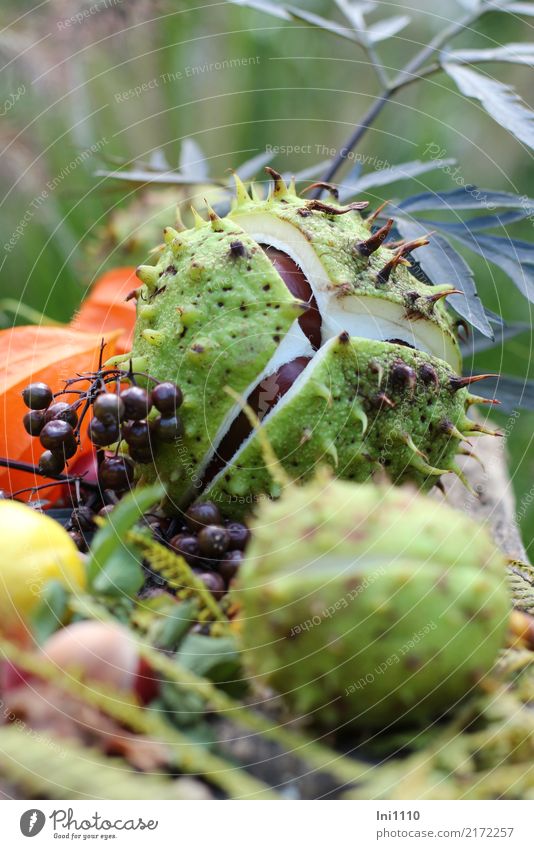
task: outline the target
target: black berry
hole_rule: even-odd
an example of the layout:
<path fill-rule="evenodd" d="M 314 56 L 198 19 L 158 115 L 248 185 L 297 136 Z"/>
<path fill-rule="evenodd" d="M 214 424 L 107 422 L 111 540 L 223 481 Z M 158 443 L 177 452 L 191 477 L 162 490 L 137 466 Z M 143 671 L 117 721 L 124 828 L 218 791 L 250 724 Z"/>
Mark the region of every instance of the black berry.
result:
<path fill-rule="evenodd" d="M 198 542 L 195 536 L 185 534 L 176 534 L 169 542 L 170 547 L 178 554 L 184 557 L 184 558 L 189 565 L 194 565 L 198 560 L 200 553 Z"/>
<path fill-rule="evenodd" d="M 145 464 L 149 464 L 153 462 L 153 455 L 152 450 L 150 446 L 143 448 L 144 447 L 129 446 L 129 454 L 132 460 L 138 463 Z"/>
<path fill-rule="evenodd" d="M 122 398 L 116 394 L 111 392 L 103 392 L 96 397 L 93 406 L 93 415 L 101 422 L 106 425 L 117 425 L 123 419 L 125 412 L 125 404 Z"/>
<path fill-rule="evenodd" d="M 22 392 L 23 401 L 28 408 L 36 410 L 42 410 L 47 408 L 53 400 L 53 395 L 52 391 L 48 385 L 42 382 L 38 382 L 28 385 Z"/>
<path fill-rule="evenodd" d="M 133 481 L 134 473 L 133 464 L 130 458 L 122 456 L 104 458 L 99 467 L 98 474 L 99 482 L 103 489 L 108 489 L 121 491 L 129 488 Z"/>
<path fill-rule="evenodd" d="M 183 426 L 179 417 L 175 416 L 159 416 L 151 422 L 152 430 L 153 433 L 157 439 L 163 442 L 172 442 L 183 434 Z"/>
<path fill-rule="evenodd" d="M 102 447 L 110 445 L 118 441 L 120 437 L 119 423 L 105 424 L 96 418 L 93 418 L 90 423 L 88 429 L 88 436 L 93 444 Z"/>
<path fill-rule="evenodd" d="M 44 425 L 44 413 L 40 410 L 30 410 L 23 416 L 23 425 L 27 433 L 33 436 L 38 436 L 40 433 Z"/>
<path fill-rule="evenodd" d="M 120 393 L 120 397 L 124 404 L 124 418 L 128 420 L 140 420 L 146 418 L 152 406 L 152 402 L 147 392 L 141 387 L 132 386 L 124 390 Z"/>
<path fill-rule="evenodd" d="M 201 580 L 216 599 L 220 599 L 225 594 L 226 590 L 225 582 L 221 576 L 215 572 L 201 572 L 197 573 L 197 577 Z"/>
<path fill-rule="evenodd" d="M 194 504 L 190 506 L 185 515 L 185 519 L 188 525 L 191 529 L 196 531 L 207 525 L 217 525 L 221 523 L 221 516 L 218 507 L 212 502 L 207 501 Z"/>
<path fill-rule="evenodd" d="M 65 421 L 74 428 L 76 426 L 78 419 L 76 412 L 71 405 L 65 402 L 56 402 L 48 407 L 44 416 L 45 418 L 45 423 L 54 420 L 60 420 Z"/>
<path fill-rule="evenodd" d="M 180 388 L 172 382 L 162 382 L 155 386 L 151 394 L 152 402 L 159 412 L 167 416 L 172 416 L 180 406 L 183 400 L 183 396 Z"/>
<path fill-rule="evenodd" d="M 230 539 L 227 529 L 217 525 L 208 525 L 198 532 L 198 542 L 201 554 L 209 558 L 218 559 L 222 557 L 228 549 Z"/>
<path fill-rule="evenodd" d="M 231 549 L 243 551 L 245 548 L 250 538 L 250 532 L 246 526 L 238 522 L 229 522 L 226 526 L 230 541 L 229 546 Z"/>
<path fill-rule="evenodd" d="M 124 425 L 123 432 L 123 437 L 130 447 L 141 448 L 147 450 L 150 448 L 150 429 L 146 420 L 134 420 Z"/>
<path fill-rule="evenodd" d="M 60 457 L 48 450 L 43 453 L 39 459 L 38 466 L 39 470 L 42 474 L 54 476 L 58 475 L 63 471 L 65 463 Z"/>
<path fill-rule="evenodd" d="M 227 553 L 217 566 L 217 571 L 228 585 L 235 576 L 243 560 L 243 553 L 239 550 L 232 550 Z"/>
<path fill-rule="evenodd" d="M 63 420 L 53 420 L 45 424 L 40 434 L 40 441 L 44 448 L 52 450 L 60 449 L 64 445 L 71 441 L 74 437 L 72 426 Z"/>

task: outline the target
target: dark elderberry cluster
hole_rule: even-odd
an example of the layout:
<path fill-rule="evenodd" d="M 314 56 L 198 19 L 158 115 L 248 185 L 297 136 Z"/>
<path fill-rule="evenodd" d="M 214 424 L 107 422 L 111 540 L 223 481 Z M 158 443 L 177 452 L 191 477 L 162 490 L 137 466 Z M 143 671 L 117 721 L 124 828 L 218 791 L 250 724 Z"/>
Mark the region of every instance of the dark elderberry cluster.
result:
<path fill-rule="evenodd" d="M 134 385 L 117 392 L 103 391 L 97 395 L 93 403 L 93 417 L 88 428 L 89 439 L 98 447 L 108 446 L 123 440 L 127 443 L 130 456 L 135 462 L 148 463 L 152 461 L 153 444 L 171 442 L 183 434 L 183 428 L 181 420 L 177 413 L 183 399 L 181 389 L 172 382 L 157 383 L 150 393 L 141 387 Z M 154 407 L 159 415 L 149 418 L 149 414 Z M 105 482 L 109 489 L 109 483 Z"/>
<path fill-rule="evenodd" d="M 23 417 L 24 428 L 30 436 L 39 437 L 44 450 L 39 460 L 39 470 L 42 474 L 56 476 L 62 472 L 67 461 L 74 456 L 77 450 L 79 441 L 78 416 L 74 405 L 59 401 L 55 403 L 53 393 L 49 386 L 41 382 L 31 384 L 24 389 L 22 394 L 25 405 L 30 409 Z"/>
<path fill-rule="evenodd" d="M 101 368 L 96 372 L 67 380 L 65 389 L 55 395 L 47 384 L 39 382 L 32 383 L 23 390 L 23 401 L 29 409 L 22 422 L 28 434 L 39 438 L 44 450 L 39 460 L 39 472 L 45 476 L 58 477 L 63 471 L 68 460 L 75 456 L 80 440 L 81 426 L 86 415 L 92 409 L 93 417 L 88 426 L 88 435 L 92 443 L 100 449 L 125 441 L 128 446 L 129 456 L 106 456 L 100 451 L 98 469 L 98 480 L 103 489 L 122 492 L 131 486 L 134 475 L 133 462 L 147 463 L 152 461 L 153 447 L 159 443 L 171 442 L 183 434 L 182 421 L 177 413 L 183 399 L 181 389 L 172 382 L 158 382 L 146 375 L 155 385 L 150 392 L 135 384 L 135 373 Z M 77 396 L 72 403 L 54 400 L 58 396 L 67 394 Z M 127 379 L 132 385 L 121 390 L 121 383 Z M 75 387 L 84 382 L 90 386 L 82 389 Z M 108 384 L 114 384 L 115 391 L 108 391 Z M 158 413 L 148 418 L 153 409 Z"/>
<path fill-rule="evenodd" d="M 245 525 L 234 521 L 223 520 L 217 506 L 211 502 L 193 504 L 185 514 L 181 527 L 177 527 L 179 521 L 174 519 L 174 526 L 170 526 L 169 531 L 172 535 L 168 539 L 169 547 L 183 557 L 216 598 L 223 596 L 234 578 L 243 559 L 243 553 L 251 534 Z"/>

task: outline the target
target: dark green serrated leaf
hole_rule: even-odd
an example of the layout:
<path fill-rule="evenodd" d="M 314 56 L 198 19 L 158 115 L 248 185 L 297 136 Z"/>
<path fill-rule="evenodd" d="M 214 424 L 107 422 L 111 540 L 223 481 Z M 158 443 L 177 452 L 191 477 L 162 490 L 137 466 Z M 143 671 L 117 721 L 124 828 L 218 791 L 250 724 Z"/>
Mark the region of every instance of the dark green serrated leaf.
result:
<path fill-rule="evenodd" d="M 456 159 L 450 159 L 427 161 L 415 160 L 365 174 L 360 177 L 351 172 L 341 185 L 340 198 L 344 201 L 357 192 L 364 192 L 373 187 L 382 186 L 416 177 L 428 172 L 456 163 Z"/>
<path fill-rule="evenodd" d="M 489 378 L 477 384 L 477 394 L 487 398 L 491 398 L 496 397 L 501 403 L 501 409 L 506 412 L 511 412 L 519 408 L 530 411 L 534 410 L 534 381 L 508 375 L 501 375 L 497 378 Z"/>
<path fill-rule="evenodd" d="M 509 43 L 504 45 L 500 45 L 494 48 L 457 50 L 448 51 L 442 55 L 442 61 L 463 64 L 473 64 L 487 62 L 508 62 L 520 64 L 534 65 L 534 44 L 524 43 Z"/>
<path fill-rule="evenodd" d="M 457 312 L 484 335 L 493 338 L 493 332 L 486 316 L 483 306 L 476 289 L 473 272 L 465 260 L 455 249 L 445 237 L 437 234 L 433 234 L 428 245 L 418 251 L 417 260 L 424 272 L 435 285 L 448 284 L 464 292 L 465 297 L 457 295 L 451 297 L 447 300 Z M 405 239 L 412 240 L 428 233 L 425 227 L 418 222 L 412 221 L 399 217 L 396 222 L 396 228 Z"/>
<path fill-rule="evenodd" d="M 470 184 L 457 189 L 441 192 L 426 192 L 406 198 L 398 203 L 398 208 L 410 212 L 441 209 L 446 210 L 474 209 L 487 210 L 491 207 L 496 208 L 503 208 L 522 209 L 534 214 L 534 199 L 519 196 L 511 193 L 495 191 Z"/>
<path fill-rule="evenodd" d="M 461 344 L 462 353 L 464 357 L 502 346 L 508 341 L 526 332 L 531 332 L 532 329 L 530 324 L 523 322 L 513 322 L 500 326 L 494 333 L 494 338 L 492 339 L 482 335 L 475 331 L 469 340 Z"/>
<path fill-rule="evenodd" d="M 202 182 L 209 181 L 209 171 L 207 162 L 203 152 L 199 144 L 193 138 L 185 138 L 182 142 L 179 163 L 179 171 L 186 177 L 196 182 Z"/>
<path fill-rule="evenodd" d="M 518 242 L 500 237 L 475 235 L 470 233 L 454 233 L 454 239 L 493 264 L 501 268 L 514 283 L 521 292 L 529 301 L 534 302 L 534 268 L 532 264 L 534 257 L 534 246 L 528 246 L 528 243 Z"/>
<path fill-rule="evenodd" d="M 512 87 L 464 66 L 450 62 L 444 62 L 442 67 L 455 83 L 462 94 L 478 100 L 487 113 L 501 126 L 529 147 L 534 150 L 534 113 L 524 103 Z"/>

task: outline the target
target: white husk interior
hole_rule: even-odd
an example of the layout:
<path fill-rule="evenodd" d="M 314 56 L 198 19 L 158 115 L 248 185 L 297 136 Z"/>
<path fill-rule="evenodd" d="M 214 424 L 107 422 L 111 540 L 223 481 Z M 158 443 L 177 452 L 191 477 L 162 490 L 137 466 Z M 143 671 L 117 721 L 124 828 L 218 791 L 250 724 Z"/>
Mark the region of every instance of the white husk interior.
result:
<path fill-rule="evenodd" d="M 251 236 L 258 242 L 270 245 L 286 253 L 300 268 L 309 282 L 322 317 L 321 333 L 323 342 L 347 330 L 349 335 L 382 341 L 394 338 L 399 339 L 422 351 L 446 361 L 455 369 L 459 369 L 458 356 L 454 347 L 436 325 L 423 319 L 412 322 L 406 318 L 404 307 L 380 297 L 364 296 L 351 296 L 338 298 L 330 283 L 328 276 L 311 244 L 296 227 L 276 217 L 262 213 L 242 214 L 234 213 L 233 218 Z"/>
<path fill-rule="evenodd" d="M 287 333 L 277 347 L 275 352 L 263 370 L 243 392 L 242 396 L 246 400 L 255 387 L 266 377 L 276 372 L 283 365 L 298 357 L 305 356 L 312 357 L 315 353 L 309 341 L 303 333 L 296 319 Z M 215 454 L 217 449 L 233 422 L 242 410 L 240 404 L 233 404 L 220 426 L 209 450 L 203 459 L 199 469 L 199 477 L 201 477 Z"/>
<path fill-rule="evenodd" d="M 276 413 L 278 414 L 283 407 L 290 402 L 294 395 L 297 393 L 304 382 L 310 380 L 313 376 L 313 372 L 327 354 L 329 349 L 334 343 L 336 339 L 331 339 L 322 346 L 320 350 L 316 352 L 312 360 L 307 366 L 299 375 L 290 388 L 280 399 L 274 407 L 266 414 L 262 420 L 262 426 L 266 425 L 272 416 Z M 245 450 L 256 434 L 254 429 L 241 444 L 229 462 L 232 463 L 237 460 L 241 452 Z M 210 482 L 210 486 L 216 481 L 225 473 L 224 467 Z"/>

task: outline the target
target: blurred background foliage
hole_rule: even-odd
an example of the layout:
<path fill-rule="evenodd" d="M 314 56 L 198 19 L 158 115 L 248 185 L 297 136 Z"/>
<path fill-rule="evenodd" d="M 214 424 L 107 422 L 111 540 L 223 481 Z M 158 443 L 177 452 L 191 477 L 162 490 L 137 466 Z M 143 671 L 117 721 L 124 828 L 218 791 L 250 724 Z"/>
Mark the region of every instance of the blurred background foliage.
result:
<path fill-rule="evenodd" d="M 151 189 L 151 206 L 137 186 L 94 176 L 99 167 L 113 167 L 116 158 L 148 161 L 154 151 L 162 151 L 173 168 L 179 160 L 184 138 L 191 138 L 201 145 L 212 175 L 226 176 L 226 171 L 271 146 L 299 146 L 299 152 L 277 154 L 272 164 L 280 170 L 299 171 L 329 157 L 344 142 L 379 90 L 365 55 L 356 45 L 296 22 L 287 23 L 264 14 L 227 4 L 173 0 L 49 0 L 45 4 L 21 0 L 3 0 L 0 11 L 0 103 L 2 226 L 1 325 L 28 322 L 27 311 L 11 312 L 8 297 L 53 319 L 67 321 L 104 267 L 139 261 L 135 248 L 145 250 L 145 245 L 130 241 L 131 221 L 123 212 L 134 200 L 146 217 L 172 222 L 175 201 L 188 199 L 190 189 Z M 463 179 L 484 187 L 534 196 L 534 166 L 529 151 L 471 102 L 460 96 L 447 76 L 439 74 L 407 89 L 390 103 L 357 149 L 365 171 L 427 156 L 428 145 L 438 146 L 443 157 L 456 157 Z M 411 25 L 379 47 L 382 62 L 392 75 L 436 33 L 465 11 L 467 1 L 412 0 L 408 3 L 379 3 L 379 15 L 410 14 Z M 534 554 L 534 455 L 532 448 L 533 413 L 524 411 L 517 420 L 497 413 L 498 422 L 510 431 L 507 440 L 524 541 Z M 502 273 L 473 255 L 469 256 L 484 303 L 507 320 L 531 321 L 531 306 Z M 489 48 L 505 42 L 533 41 L 534 18 L 490 13 L 454 42 L 454 46 Z M 465 370 L 504 371 L 522 378 L 534 376 L 530 331 L 465 363 Z M 412 180 L 370 191 L 370 205 L 427 190 L 452 190 L 456 185 L 452 177 L 438 170 Z M 530 65 L 488 65 L 485 70 L 512 84 L 533 108 Z M 302 0 L 301 7 L 329 17 L 337 16 L 333 0 Z M 532 242 L 532 220 L 514 225 L 514 236 Z M 200 167 L 194 150 L 188 167 Z"/>

